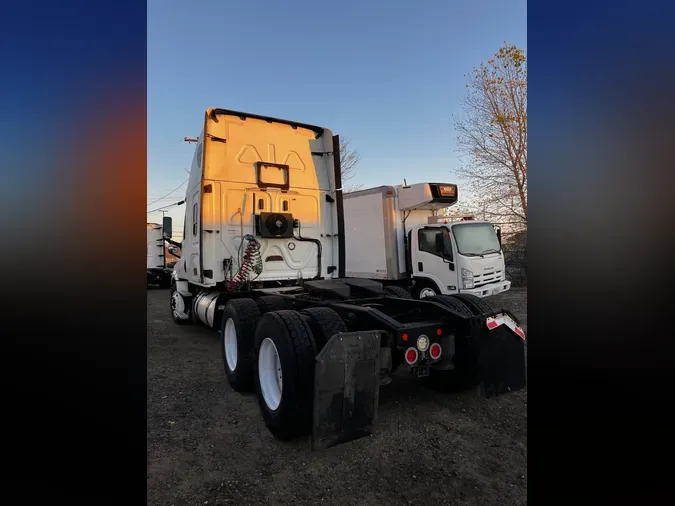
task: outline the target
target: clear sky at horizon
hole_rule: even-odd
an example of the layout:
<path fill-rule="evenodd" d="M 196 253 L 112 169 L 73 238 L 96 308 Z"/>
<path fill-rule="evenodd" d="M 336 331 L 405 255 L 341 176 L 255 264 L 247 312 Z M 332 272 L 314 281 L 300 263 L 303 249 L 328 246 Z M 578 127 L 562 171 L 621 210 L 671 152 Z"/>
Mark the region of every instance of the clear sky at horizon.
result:
<path fill-rule="evenodd" d="M 505 40 L 522 48 L 527 49 L 527 0 L 436 0 L 373 2 L 346 0 L 340 2 L 249 0 L 195 0 L 179 2 L 175 0 L 148 0 L 148 203 L 166 194 L 186 180 L 194 146 L 180 141 L 186 136 L 198 137 L 206 107 L 219 107 L 285 118 L 324 126 L 349 139 L 362 158 L 353 182 L 370 186 L 430 180 L 456 181 L 453 171 L 457 164 L 452 116 L 459 113 L 460 100 L 465 92 L 466 74 L 482 61 L 491 57 Z M 178 233 L 183 229 L 183 206 L 169 210 Z M 149 207 L 148 210 L 182 199 L 184 187 Z M 148 221 L 160 221 L 161 213 L 148 214 Z"/>

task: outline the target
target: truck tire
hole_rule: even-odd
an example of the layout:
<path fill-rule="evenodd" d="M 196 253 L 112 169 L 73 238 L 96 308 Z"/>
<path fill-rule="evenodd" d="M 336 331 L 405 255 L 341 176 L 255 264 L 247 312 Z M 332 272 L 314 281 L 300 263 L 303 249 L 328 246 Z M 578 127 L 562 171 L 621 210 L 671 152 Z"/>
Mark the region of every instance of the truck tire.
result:
<path fill-rule="evenodd" d="M 270 312 L 288 309 L 291 309 L 292 303 L 286 299 L 282 297 L 275 295 L 267 296 L 258 297 L 255 301 L 260 311 L 261 315 Z"/>
<path fill-rule="evenodd" d="M 491 304 L 485 300 L 474 295 L 470 294 L 454 294 L 449 296 L 462 301 L 465 305 L 471 309 L 473 314 L 478 315 L 489 313 L 493 313 L 496 311 Z"/>
<path fill-rule="evenodd" d="M 389 285 L 384 287 L 385 293 L 391 295 L 395 297 L 406 299 L 413 299 L 412 295 L 405 289 L 401 287 L 393 285 Z"/>
<path fill-rule="evenodd" d="M 347 327 L 345 323 L 336 311 L 330 308 L 309 308 L 299 312 L 307 317 L 316 345 L 317 353 L 321 351 L 330 338 L 336 334 L 343 332 L 347 332 Z"/>
<path fill-rule="evenodd" d="M 480 372 L 478 366 L 477 359 L 472 350 L 469 340 L 460 336 L 456 336 L 455 347 L 455 369 L 447 371 L 436 370 L 432 368 L 427 382 L 435 389 L 443 391 L 457 391 L 475 387 L 480 381 Z M 474 311 L 465 301 L 453 296 L 445 295 L 433 296 L 425 300 L 437 302 L 449 308 L 462 315 L 469 317 L 474 316 Z"/>
<path fill-rule="evenodd" d="M 303 293 L 298 295 L 294 298 L 301 300 L 305 300 L 313 302 L 322 302 L 323 300 L 320 296 L 311 295 L 307 293 Z"/>
<path fill-rule="evenodd" d="M 221 321 L 221 345 L 226 376 L 231 387 L 236 391 L 242 392 L 252 390 L 253 382 L 254 338 L 257 324 L 260 317 L 260 312 L 257 305 L 253 299 L 244 298 L 230 300 L 225 307 Z"/>
<path fill-rule="evenodd" d="M 427 280 L 416 280 L 412 288 L 412 294 L 415 299 L 420 299 L 439 295 L 440 291 L 434 282 Z"/>
<path fill-rule="evenodd" d="M 171 282 L 170 301 L 170 311 L 173 322 L 178 325 L 184 325 L 192 323 L 191 305 L 191 300 L 182 297 L 177 291 L 175 282 Z M 183 306 L 188 317 L 187 319 L 179 319 L 175 312 L 178 305 L 183 305 Z"/>
<path fill-rule="evenodd" d="M 435 302 L 439 303 L 454 310 L 459 313 L 466 316 L 473 316 L 474 314 L 472 309 L 463 301 L 457 298 L 451 296 L 445 295 L 437 295 L 425 299 L 426 301 Z"/>
<path fill-rule="evenodd" d="M 254 382 L 261 412 L 266 425 L 272 434 L 278 439 L 285 440 L 308 434 L 311 430 L 314 386 L 314 373 L 316 352 L 313 335 L 308 321 L 298 312 L 290 310 L 265 313 L 260 319 L 255 334 Z"/>

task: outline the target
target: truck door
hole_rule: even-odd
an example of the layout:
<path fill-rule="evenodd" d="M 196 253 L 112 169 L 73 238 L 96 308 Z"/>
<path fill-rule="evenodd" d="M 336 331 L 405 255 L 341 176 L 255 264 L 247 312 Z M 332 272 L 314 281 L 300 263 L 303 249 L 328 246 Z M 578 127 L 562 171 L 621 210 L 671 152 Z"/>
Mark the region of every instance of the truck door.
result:
<path fill-rule="evenodd" d="M 456 291 L 456 273 L 450 268 L 454 265 L 442 256 L 444 255 L 436 249 L 439 241 L 443 241 L 442 227 L 436 226 L 424 226 L 412 231 L 411 258 L 412 262 L 412 272 L 414 278 L 425 278 L 434 282 L 441 293 L 451 293 Z"/>
<path fill-rule="evenodd" d="M 194 282 L 201 282 L 200 275 L 200 241 L 201 237 L 200 202 L 200 192 L 198 191 L 193 196 L 191 202 L 192 206 L 191 213 L 191 228 L 189 232 L 189 235 L 192 246 L 191 248 L 190 263 L 188 267 L 188 275 L 190 280 Z"/>

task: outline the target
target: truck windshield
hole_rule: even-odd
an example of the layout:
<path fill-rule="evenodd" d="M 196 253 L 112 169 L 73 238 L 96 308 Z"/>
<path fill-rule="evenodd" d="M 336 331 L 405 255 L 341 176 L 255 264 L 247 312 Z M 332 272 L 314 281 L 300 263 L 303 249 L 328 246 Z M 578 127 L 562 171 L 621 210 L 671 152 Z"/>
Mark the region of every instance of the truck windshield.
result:
<path fill-rule="evenodd" d="M 494 228 L 490 223 L 476 223 L 468 224 L 454 225 L 452 228 L 454 237 L 457 245 L 457 249 L 460 254 L 470 256 L 476 256 L 501 252 L 501 247 Z"/>

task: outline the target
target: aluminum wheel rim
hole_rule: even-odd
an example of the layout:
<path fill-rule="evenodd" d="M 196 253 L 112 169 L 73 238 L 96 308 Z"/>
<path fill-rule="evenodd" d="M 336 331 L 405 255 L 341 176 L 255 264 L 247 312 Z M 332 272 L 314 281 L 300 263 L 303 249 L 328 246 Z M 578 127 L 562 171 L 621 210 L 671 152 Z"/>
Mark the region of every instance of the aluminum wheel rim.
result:
<path fill-rule="evenodd" d="M 434 296 L 436 295 L 436 292 L 431 288 L 430 288 L 426 287 L 428 288 L 423 288 L 420 292 L 420 299 L 423 298 Z"/>
<path fill-rule="evenodd" d="M 179 296 L 178 292 L 174 292 L 171 299 L 171 306 L 172 312 L 175 318 L 180 319 L 180 317 L 178 309 L 178 303 L 180 295 Z"/>
<path fill-rule="evenodd" d="M 234 372 L 238 359 L 237 336 L 235 325 L 232 319 L 230 317 L 226 322 L 224 334 L 224 348 L 227 365 L 230 371 Z"/>
<path fill-rule="evenodd" d="M 261 343 L 258 361 L 258 371 L 260 387 L 263 399 L 268 408 L 273 411 L 277 409 L 280 405 L 283 388 L 283 378 L 278 351 L 273 341 L 269 338 L 265 338 Z"/>

